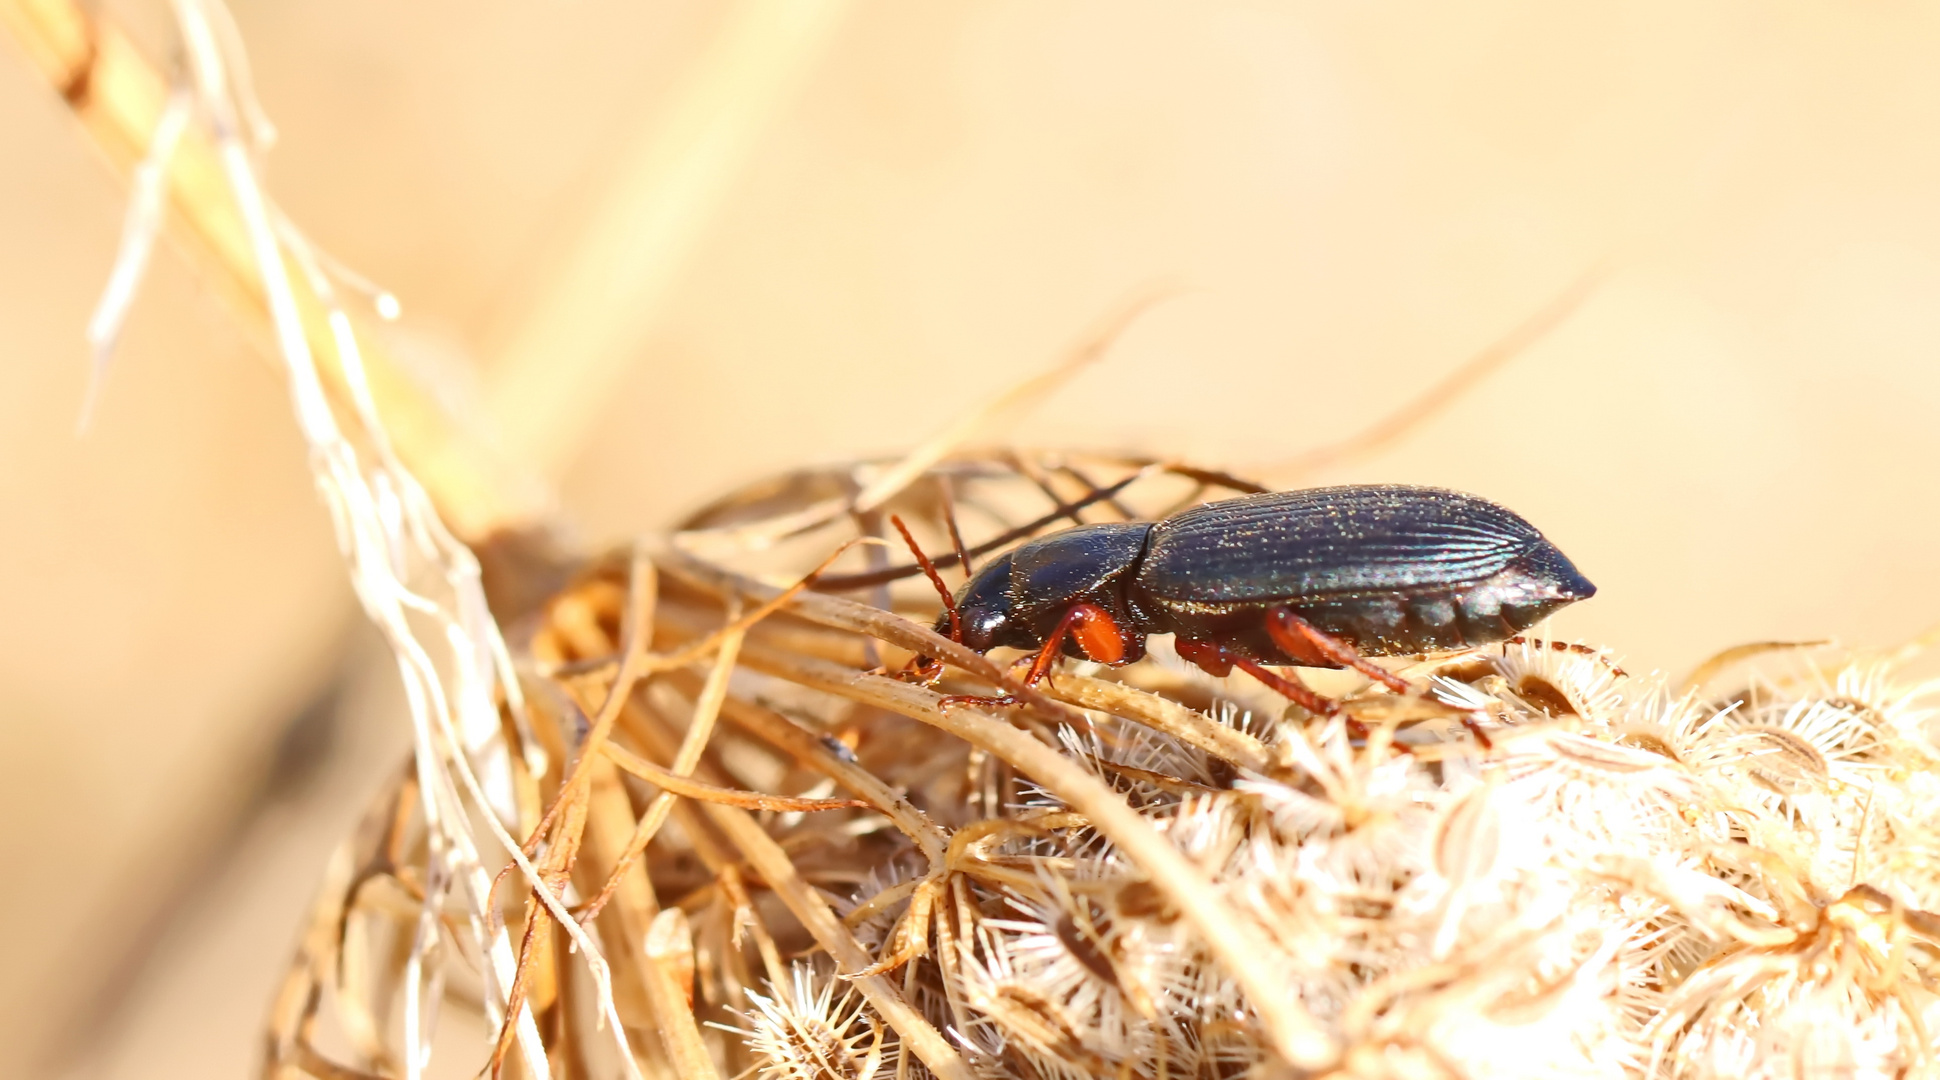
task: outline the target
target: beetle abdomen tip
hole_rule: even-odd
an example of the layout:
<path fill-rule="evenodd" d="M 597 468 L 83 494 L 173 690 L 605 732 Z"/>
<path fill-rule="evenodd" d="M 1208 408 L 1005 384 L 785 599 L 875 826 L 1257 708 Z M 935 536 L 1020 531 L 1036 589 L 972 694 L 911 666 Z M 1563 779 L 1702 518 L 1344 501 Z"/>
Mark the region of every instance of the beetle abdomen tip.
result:
<path fill-rule="evenodd" d="M 1567 603 L 1590 598 L 1595 595 L 1597 589 L 1560 550 L 1545 539 L 1536 544 L 1516 562 L 1516 567 L 1528 580 L 1528 587 L 1541 593 L 1545 598 Z"/>

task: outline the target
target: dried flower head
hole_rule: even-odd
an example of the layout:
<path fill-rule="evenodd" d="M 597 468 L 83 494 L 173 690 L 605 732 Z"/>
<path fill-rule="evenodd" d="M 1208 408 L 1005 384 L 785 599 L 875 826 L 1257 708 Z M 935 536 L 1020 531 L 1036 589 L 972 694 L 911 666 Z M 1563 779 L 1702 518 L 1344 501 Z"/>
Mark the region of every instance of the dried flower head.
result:
<path fill-rule="evenodd" d="M 929 632 L 935 593 L 920 577 L 871 579 L 869 604 L 790 588 L 865 521 L 826 493 L 865 490 L 883 470 L 806 475 L 707 508 L 651 564 L 640 553 L 593 564 L 509 643 L 548 771 L 519 776 L 542 837 L 532 856 L 578 898 L 607 897 L 593 925 L 607 942 L 621 1021 L 661 1035 L 641 1052 L 679 1075 L 842 1078 L 1503 1077 L 1939 1076 L 1927 1033 L 1940 1029 L 1940 763 L 1930 685 L 1901 686 L 1890 663 L 1807 648 L 1736 649 L 1682 682 L 1625 672 L 1604 652 L 1540 637 L 1393 665 L 1409 692 L 1345 675 L 1328 684 L 1341 711 L 1314 716 L 1241 675 L 1215 679 L 1157 648 L 1125 668 L 1067 663 L 1022 706 L 1000 714 L 971 701 L 1003 684 L 1003 657 L 981 664 Z M 1148 516 L 1221 493 L 1217 475 L 1124 459 L 1010 454 L 946 458 L 882 503 L 925 548 L 942 552 L 1049 527 L 1077 511 Z M 521 991 L 571 1040 L 597 1029 L 564 950 L 539 941 L 546 913 L 529 905 L 504 915 L 525 937 Z M 597 735 L 613 768 L 575 797 L 571 769 Z M 945 658 L 940 686 L 896 677 L 916 654 Z M 642 683 L 613 694 L 633 640 Z M 852 551 L 826 573 L 868 572 L 870 556 Z M 357 927 L 381 917 L 353 898 Z"/>

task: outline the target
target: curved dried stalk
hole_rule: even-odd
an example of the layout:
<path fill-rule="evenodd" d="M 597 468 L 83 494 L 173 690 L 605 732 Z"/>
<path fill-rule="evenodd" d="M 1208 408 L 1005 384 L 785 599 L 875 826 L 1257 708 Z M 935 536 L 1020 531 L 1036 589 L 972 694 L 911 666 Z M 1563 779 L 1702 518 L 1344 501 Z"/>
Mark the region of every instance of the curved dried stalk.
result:
<path fill-rule="evenodd" d="M 333 398 L 352 409 L 359 394 L 379 403 L 399 458 L 423 483 L 442 514 L 468 539 L 550 517 L 553 504 L 549 491 L 531 468 L 510 459 L 468 419 L 450 415 L 437 396 L 387 356 L 380 343 L 357 336 L 358 370 L 347 370 L 341 349 L 349 324 L 330 315 L 335 304 L 317 293 L 312 275 L 298 273 L 287 282 L 295 313 Z M 0 0 L 0 18 L 52 88 L 70 106 L 84 131 L 118 173 L 128 179 L 144 157 L 166 115 L 170 81 L 108 17 L 96 14 L 72 0 Z M 263 337 L 271 332 L 267 294 L 260 282 L 258 255 L 230 187 L 220 147 L 206 131 L 191 126 L 168 160 L 165 185 L 172 214 L 164 218 L 170 238 L 190 255 L 205 284 L 234 305 Z"/>
<path fill-rule="evenodd" d="M 782 716 L 753 703 L 728 696 L 722 703 L 722 713 L 730 722 L 769 744 L 790 753 L 798 761 L 854 793 L 863 803 L 887 816 L 916 846 L 931 867 L 942 866 L 949 841 L 945 833 L 886 782 L 855 763 L 831 751 L 828 746 Z M 671 681 L 682 684 L 677 676 Z"/>
<path fill-rule="evenodd" d="M 1452 406 L 1460 395 L 1548 336 L 1576 313 L 1608 276 L 1609 267 L 1606 260 L 1588 268 L 1528 318 L 1423 391 L 1366 428 L 1336 442 L 1308 450 L 1291 459 L 1259 466 L 1256 471 L 1281 483 L 1294 483 L 1342 462 L 1367 459 L 1415 431 L 1428 419 Z"/>
<path fill-rule="evenodd" d="M 939 709 L 940 696 L 924 688 L 815 661 L 749 649 L 745 660 L 752 669 L 918 719 L 1008 761 L 1083 816 L 1149 873 L 1150 878 L 1187 917 L 1257 1008 L 1272 1044 L 1293 1064 L 1311 1068 L 1333 1061 L 1337 1051 L 1326 1032 L 1293 997 L 1275 971 L 1275 949 L 1250 935 L 1245 920 L 1222 900 L 1209 879 L 1113 791 L 1068 758 L 1009 723 L 973 709 Z"/>
<path fill-rule="evenodd" d="M 709 803 L 704 809 L 793 913 L 844 970 L 858 973 L 871 966 L 871 959 L 822 897 L 802 880 L 789 855 L 742 810 Z M 882 975 L 855 977 L 853 985 L 914 1054 L 941 1080 L 976 1080 L 976 1075 L 958 1051 L 911 1006 L 898 987 Z"/>
<path fill-rule="evenodd" d="M 1128 719 L 1169 735 L 1246 770 L 1263 773 L 1271 765 L 1265 749 L 1257 737 L 1212 720 L 1209 716 L 1161 696 L 1117 682 L 1066 674 L 1046 683 L 1045 695 L 1081 708 L 1096 710 Z"/>
<path fill-rule="evenodd" d="M 807 813 L 854 808 L 872 808 L 872 803 L 857 799 L 814 799 L 769 795 L 718 786 L 695 780 L 678 769 L 664 769 L 620 747 L 610 744 L 602 748 L 603 753 L 622 769 L 676 796 L 749 810 L 794 813 Z M 598 913 L 590 908 L 583 918 L 590 918 Z"/>

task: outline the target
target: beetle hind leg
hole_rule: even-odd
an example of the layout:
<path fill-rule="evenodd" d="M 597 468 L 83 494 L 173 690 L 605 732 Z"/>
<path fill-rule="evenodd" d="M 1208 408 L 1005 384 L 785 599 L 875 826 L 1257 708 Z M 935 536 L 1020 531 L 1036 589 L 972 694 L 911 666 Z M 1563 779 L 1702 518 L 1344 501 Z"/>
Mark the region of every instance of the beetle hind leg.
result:
<path fill-rule="evenodd" d="M 1398 694 L 1410 694 L 1415 691 L 1406 680 L 1364 658 L 1351 646 L 1317 628 L 1289 608 L 1279 607 L 1269 612 L 1266 621 L 1269 637 L 1286 652 L 1296 653 L 1302 645 L 1341 666 L 1355 670 L 1382 684 Z M 1484 749 L 1493 748 L 1493 742 L 1481 725 L 1476 712 L 1462 712 L 1460 719 L 1461 723 Z"/>
<path fill-rule="evenodd" d="M 1311 690 L 1295 676 L 1279 674 L 1250 659 L 1236 655 L 1223 646 L 1211 641 L 1175 638 L 1174 649 L 1179 656 L 1216 678 L 1225 678 L 1236 667 L 1246 671 L 1264 685 L 1316 716 L 1331 717 L 1340 711 L 1340 703 Z"/>
<path fill-rule="evenodd" d="M 1315 653 L 1339 666 L 1357 671 L 1399 694 L 1409 693 L 1412 689 L 1406 680 L 1364 658 L 1351 645 L 1319 629 L 1288 607 L 1277 607 L 1266 613 L 1266 631 L 1276 645 L 1292 657 Z"/>

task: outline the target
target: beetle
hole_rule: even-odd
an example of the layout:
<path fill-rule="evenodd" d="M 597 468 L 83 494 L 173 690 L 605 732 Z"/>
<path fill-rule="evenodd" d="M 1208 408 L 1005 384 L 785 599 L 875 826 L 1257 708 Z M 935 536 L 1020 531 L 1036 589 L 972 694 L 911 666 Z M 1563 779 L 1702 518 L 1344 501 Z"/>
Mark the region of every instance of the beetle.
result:
<path fill-rule="evenodd" d="M 1446 489 L 1400 485 L 1349 485 L 1245 496 L 1193 507 L 1162 520 L 1080 525 L 1031 540 L 986 565 L 952 596 L 934 629 L 980 654 L 1003 645 L 1038 652 L 1024 684 L 1041 682 L 1059 654 L 1120 666 L 1142 658 L 1147 636 L 1172 633 L 1177 654 L 1218 678 L 1239 667 L 1313 712 L 1333 712 L 1332 704 L 1293 679 L 1263 669 L 1269 665 L 1353 668 L 1401 692 L 1408 684 L 1363 657 L 1436 652 L 1504 641 L 1572 602 L 1593 596 L 1596 587 L 1545 537 L 1519 515 L 1486 499 Z M 1007 698 L 957 700 L 1015 704 Z"/>

